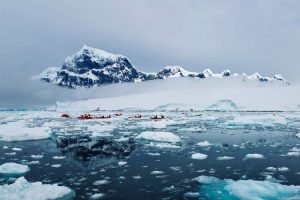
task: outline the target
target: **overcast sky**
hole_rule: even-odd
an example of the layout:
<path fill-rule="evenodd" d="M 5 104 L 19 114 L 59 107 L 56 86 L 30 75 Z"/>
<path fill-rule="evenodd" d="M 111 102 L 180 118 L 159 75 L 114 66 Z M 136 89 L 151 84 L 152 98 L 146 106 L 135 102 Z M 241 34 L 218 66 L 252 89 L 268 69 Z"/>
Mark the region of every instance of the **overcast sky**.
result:
<path fill-rule="evenodd" d="M 180 65 L 191 71 L 200 71 L 208 67 L 217 72 L 228 68 L 235 72 L 245 72 L 249 74 L 257 71 L 264 75 L 271 76 L 275 73 L 280 73 L 287 79 L 295 82 L 300 81 L 300 0 L 209 0 L 205 1 L 199 0 L 92 0 L 81 1 L 71 0 L 50 0 L 46 1 L 34 0 L 19 1 L 15 0 L 0 0 L 0 65 L 1 69 L 0 78 L 0 107 L 19 107 L 24 105 L 50 103 L 55 100 L 53 87 L 37 82 L 30 81 L 29 77 L 42 71 L 49 66 L 60 66 L 66 56 L 70 55 L 79 50 L 84 44 L 115 53 L 126 55 L 138 69 L 149 72 L 156 71 L 167 65 Z M 63 95 L 66 90 L 60 90 Z"/>

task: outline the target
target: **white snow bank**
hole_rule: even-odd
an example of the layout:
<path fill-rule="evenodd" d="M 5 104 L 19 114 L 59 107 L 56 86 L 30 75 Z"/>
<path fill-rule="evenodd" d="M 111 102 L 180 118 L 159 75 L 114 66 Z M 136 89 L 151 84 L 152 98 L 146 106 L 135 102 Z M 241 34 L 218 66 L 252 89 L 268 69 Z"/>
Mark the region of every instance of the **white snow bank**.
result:
<path fill-rule="evenodd" d="M 29 170 L 30 172 L 30 168 L 26 165 L 19 164 L 11 162 L 9 163 L 5 163 L 1 165 L 0 166 L 0 174 L 9 175 L 22 175 L 28 172 Z"/>
<path fill-rule="evenodd" d="M 143 132 L 136 137 L 136 139 L 139 139 L 153 141 L 161 142 L 176 143 L 180 142 L 180 137 L 170 132 L 157 132 L 145 131 L 147 132 Z"/>
<path fill-rule="evenodd" d="M 43 184 L 40 182 L 35 182 L 31 183 L 27 181 L 24 177 L 19 177 L 14 183 L 9 185 L 7 184 L 0 186 L 0 198 L 2 199 L 13 200 L 20 200 L 18 199 L 27 200 L 33 200 L 31 199 L 38 200 L 58 199 L 62 199 L 66 200 L 71 199 L 75 197 L 75 192 L 69 188 L 64 186 L 59 186 L 56 184 L 51 185 L 49 184 Z"/>
<path fill-rule="evenodd" d="M 26 124 L 24 120 L 14 122 L 10 122 L 6 124 L 1 124 L 0 129 L 0 140 L 7 141 L 14 141 L 33 140 L 46 139 L 50 137 L 50 129 L 46 127 L 36 127 L 32 128 L 26 127 Z"/>
<path fill-rule="evenodd" d="M 300 199 L 300 186 L 289 185 L 282 185 L 282 184 L 265 180 L 266 181 L 246 180 L 239 180 L 235 181 L 230 179 L 221 180 L 217 178 L 209 176 L 200 176 L 194 179 L 202 184 L 200 190 L 200 195 L 202 193 L 206 195 L 212 199 L 219 199 L 234 200 L 238 199 L 247 200 L 264 200 L 287 199 Z"/>
<path fill-rule="evenodd" d="M 245 160 L 252 159 L 265 159 L 265 157 L 264 156 L 260 154 L 255 153 L 253 154 L 247 154 L 244 158 Z"/>
<path fill-rule="evenodd" d="M 205 154 L 199 153 L 195 153 L 193 154 L 192 154 L 191 158 L 197 160 L 203 160 L 207 158 L 207 155 Z"/>

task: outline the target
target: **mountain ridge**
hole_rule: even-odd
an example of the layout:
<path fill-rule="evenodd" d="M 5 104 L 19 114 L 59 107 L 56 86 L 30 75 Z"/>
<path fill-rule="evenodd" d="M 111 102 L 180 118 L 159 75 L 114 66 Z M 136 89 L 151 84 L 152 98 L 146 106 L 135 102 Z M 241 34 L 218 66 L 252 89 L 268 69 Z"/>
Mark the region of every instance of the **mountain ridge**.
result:
<path fill-rule="evenodd" d="M 214 78 L 225 78 L 233 76 L 242 76 L 242 80 L 245 81 L 256 80 L 262 82 L 280 82 L 289 86 L 290 83 L 279 74 L 275 74 L 272 78 L 262 76 L 256 72 L 249 76 L 244 73 L 240 74 L 236 73 L 232 74 L 230 70 L 225 70 L 218 74 L 213 73 L 211 69 L 206 69 L 201 72 L 192 72 L 185 69 L 181 66 L 167 66 L 158 72 L 156 73 L 149 73 L 137 70 L 135 67 L 127 57 L 119 54 L 113 54 L 100 49 L 98 49 L 84 45 L 79 51 L 65 59 L 61 67 L 50 67 L 44 70 L 41 74 L 34 77 L 34 79 L 38 79 L 45 82 L 57 84 L 58 86 L 72 88 L 76 88 L 83 87 L 88 88 L 107 84 L 127 82 L 137 82 L 161 79 L 188 77 L 197 79 Z"/>

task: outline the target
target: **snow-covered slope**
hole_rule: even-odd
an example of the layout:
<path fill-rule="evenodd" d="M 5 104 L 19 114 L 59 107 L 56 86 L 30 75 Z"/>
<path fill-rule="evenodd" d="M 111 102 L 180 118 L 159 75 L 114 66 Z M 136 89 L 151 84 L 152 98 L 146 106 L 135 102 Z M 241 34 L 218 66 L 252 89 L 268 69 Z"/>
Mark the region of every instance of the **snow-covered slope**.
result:
<path fill-rule="evenodd" d="M 211 69 L 206 69 L 202 72 L 191 72 L 180 66 L 167 66 L 157 73 L 148 73 L 137 70 L 127 57 L 106 52 L 106 51 L 90 47 L 84 45 L 80 51 L 69 57 L 67 57 L 63 63 L 61 68 L 55 67 L 51 67 L 45 70 L 39 75 L 33 78 L 56 84 L 63 87 L 74 88 L 83 87 L 87 87 L 87 88 L 106 84 L 128 82 L 138 82 L 150 80 L 184 77 L 189 77 L 198 79 L 202 78 L 222 78 L 236 76 L 240 76 L 237 73 L 233 74 L 228 69 L 218 74 L 213 73 Z M 243 73 L 244 81 L 251 80 L 256 80 L 262 82 L 280 82 L 286 84 L 290 84 L 280 75 L 276 75 L 272 78 L 260 76 L 257 72 L 249 76 Z"/>

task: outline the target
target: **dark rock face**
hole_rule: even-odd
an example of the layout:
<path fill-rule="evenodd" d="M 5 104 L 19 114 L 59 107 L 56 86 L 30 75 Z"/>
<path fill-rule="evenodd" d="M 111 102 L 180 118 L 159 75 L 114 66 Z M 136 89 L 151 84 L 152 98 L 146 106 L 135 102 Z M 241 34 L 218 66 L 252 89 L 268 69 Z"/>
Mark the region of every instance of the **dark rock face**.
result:
<path fill-rule="evenodd" d="M 111 54 L 102 50 L 86 46 L 84 46 L 80 51 L 69 57 L 67 57 L 60 68 L 50 67 L 37 77 L 43 81 L 53 83 L 63 87 L 74 88 L 83 87 L 87 88 L 97 86 L 114 83 L 147 81 L 150 80 L 183 77 L 200 78 L 202 79 L 212 77 L 225 78 L 231 76 L 231 71 L 226 70 L 219 74 L 215 74 L 209 69 L 207 69 L 202 72 L 190 72 L 179 66 L 168 66 L 156 73 L 147 73 L 136 70 L 127 57 L 120 55 Z M 245 80 L 257 80 L 261 82 L 279 81 L 284 83 L 289 84 L 281 75 L 276 75 L 272 78 L 260 76 L 257 72 L 255 74 L 245 77 Z"/>

